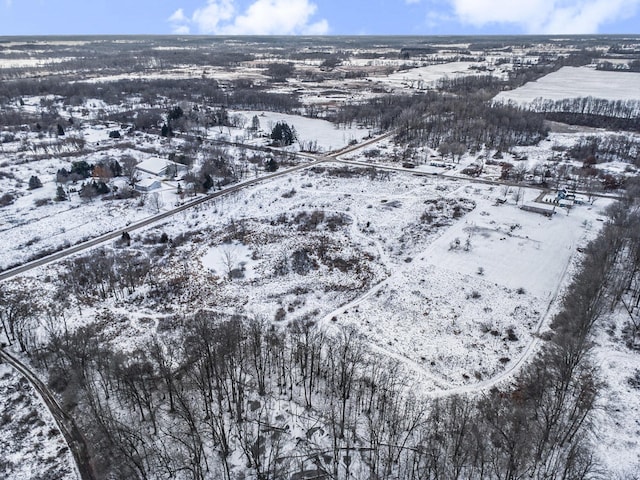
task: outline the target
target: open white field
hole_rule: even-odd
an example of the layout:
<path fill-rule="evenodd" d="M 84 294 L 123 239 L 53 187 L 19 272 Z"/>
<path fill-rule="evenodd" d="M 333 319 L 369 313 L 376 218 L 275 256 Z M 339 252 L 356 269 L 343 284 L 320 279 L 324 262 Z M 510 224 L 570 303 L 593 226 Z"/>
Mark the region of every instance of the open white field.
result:
<path fill-rule="evenodd" d="M 398 358 L 408 359 L 413 369 L 425 374 L 425 384 L 438 390 L 445 390 L 494 376 L 511 365 L 536 333 L 558 291 L 569 279 L 565 274 L 576 259 L 576 247 L 591 239 L 597 230 L 594 224 L 599 215 L 599 206 L 573 210 L 569 216 L 564 210 L 549 219 L 539 214 L 523 212 L 514 203 L 498 206 L 494 203 L 497 191 L 494 187 L 469 185 L 454 190 L 448 196 L 474 199 L 476 208 L 459 221 L 447 228 L 433 241 L 414 246 L 412 253 L 405 258 L 405 265 L 399 265 L 386 280 L 346 307 L 338 310 L 325 320 L 356 325 L 380 349 Z M 534 190 L 525 190 L 525 200 L 532 200 L 538 192 Z"/>
<path fill-rule="evenodd" d="M 372 76 L 371 80 L 382 83 L 395 89 L 420 89 L 434 88 L 439 80 L 446 78 L 452 78 L 469 75 L 476 75 L 478 72 L 469 68 L 479 63 L 471 62 L 449 62 L 404 70 L 385 76 Z"/>
<path fill-rule="evenodd" d="M 369 130 L 355 126 L 347 128 L 339 128 L 335 125 L 325 120 L 294 115 L 265 111 L 234 111 L 230 113 L 240 115 L 246 120 L 246 127 L 250 127 L 253 116 L 257 116 L 260 123 L 260 129 L 266 133 L 271 132 L 277 122 L 284 122 L 294 128 L 297 135 L 297 142 L 291 148 L 298 149 L 303 145 L 315 144 L 320 153 L 343 148 L 353 141 L 360 141 L 369 135 Z M 230 133 L 233 137 L 234 130 Z"/>
<path fill-rule="evenodd" d="M 511 101 L 521 105 L 527 105 L 540 98 L 546 100 L 559 100 L 584 97 L 592 97 L 616 101 L 619 100 L 624 101 L 629 100 L 640 101 L 640 73 L 600 71 L 587 67 L 564 67 L 559 70 L 543 77 L 535 82 L 530 82 L 517 89 L 500 93 L 495 97 L 495 101 Z"/>

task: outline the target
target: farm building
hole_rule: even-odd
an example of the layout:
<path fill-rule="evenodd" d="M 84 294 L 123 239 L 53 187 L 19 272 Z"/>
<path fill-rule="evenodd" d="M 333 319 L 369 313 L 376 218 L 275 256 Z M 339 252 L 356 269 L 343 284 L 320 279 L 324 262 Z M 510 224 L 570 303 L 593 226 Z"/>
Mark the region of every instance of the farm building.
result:
<path fill-rule="evenodd" d="M 527 211 L 544 215 L 550 217 L 555 213 L 555 206 L 541 203 L 537 203 L 529 202 L 531 203 L 526 203 L 521 206 L 521 210 Z"/>
<path fill-rule="evenodd" d="M 150 158 L 136 165 L 138 170 L 146 173 L 161 177 L 174 177 L 183 175 L 187 170 L 186 166 L 169 160 L 158 158 Z"/>

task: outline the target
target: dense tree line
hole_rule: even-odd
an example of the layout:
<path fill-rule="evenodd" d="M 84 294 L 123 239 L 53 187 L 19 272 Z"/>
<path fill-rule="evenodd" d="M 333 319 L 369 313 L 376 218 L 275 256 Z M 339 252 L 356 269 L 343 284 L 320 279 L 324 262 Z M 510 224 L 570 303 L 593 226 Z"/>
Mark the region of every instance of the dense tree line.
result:
<path fill-rule="evenodd" d="M 582 138 L 566 151 L 571 158 L 588 163 L 593 162 L 597 163 L 619 161 L 631 163 L 640 167 L 640 141 L 632 137 L 624 135 L 610 135 L 606 136 L 589 136 Z"/>
<path fill-rule="evenodd" d="M 602 128 L 640 131 L 640 102 L 633 100 L 624 101 L 620 100 L 610 100 L 590 97 L 574 98 L 555 101 L 551 100 L 536 99 L 531 106 L 532 110 L 543 113 L 546 118 L 566 123 Z"/>
<path fill-rule="evenodd" d="M 373 99 L 363 104 L 349 106 L 342 109 L 334 119 L 337 123 L 348 125 L 354 122 L 383 130 L 397 128 L 396 138 L 399 143 L 412 144 L 425 144 L 435 149 L 442 144 L 460 144 L 470 149 L 478 149 L 485 145 L 489 147 L 504 150 L 516 145 L 531 145 L 537 143 L 546 136 L 547 130 L 542 116 L 511 105 L 492 104 L 481 95 L 470 95 L 462 97 L 434 92 L 429 92 L 411 96 L 387 96 Z"/>
<path fill-rule="evenodd" d="M 300 102 L 295 95 L 269 92 L 260 87 L 253 85 L 229 90 L 221 88 L 215 80 L 194 78 L 177 80 L 169 79 L 156 79 L 144 80 L 130 79 L 96 84 L 85 82 L 62 82 L 56 78 L 37 79 L 22 79 L 3 83 L 3 89 L 0 95 L 0 101 L 7 102 L 26 96 L 40 96 L 53 95 L 63 98 L 65 104 L 79 105 L 86 99 L 100 99 L 111 105 L 124 104 L 132 97 L 140 97 L 144 103 L 155 106 L 167 105 L 168 101 L 173 103 L 185 101 L 213 105 L 224 105 L 228 108 L 267 110 L 282 112 L 291 112 L 300 107 Z M 30 122 L 18 119 L 11 124 L 22 124 Z M 11 114 L 5 113 L 6 121 L 12 121 Z"/>
<path fill-rule="evenodd" d="M 598 63 L 596 67 L 597 70 L 607 71 L 626 72 L 640 72 L 640 60 L 633 60 L 626 63 L 614 63 L 606 60 Z"/>

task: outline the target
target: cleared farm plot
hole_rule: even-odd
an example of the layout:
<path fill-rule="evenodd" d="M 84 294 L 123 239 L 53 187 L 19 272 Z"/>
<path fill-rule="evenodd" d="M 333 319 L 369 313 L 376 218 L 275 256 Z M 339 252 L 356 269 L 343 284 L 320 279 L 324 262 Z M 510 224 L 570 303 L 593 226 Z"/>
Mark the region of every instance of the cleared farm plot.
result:
<path fill-rule="evenodd" d="M 640 101 L 640 73 L 600 71 L 587 67 L 564 67 L 559 70 L 548 75 L 534 82 L 530 82 L 515 90 L 502 92 L 495 97 L 496 101 L 506 102 L 511 101 L 521 105 L 529 105 L 537 99 L 552 100 L 559 100 L 584 97 L 600 98 L 615 101 Z"/>
<path fill-rule="evenodd" d="M 226 312 L 243 311 L 258 318 L 271 319 L 283 325 L 290 322 L 311 320 L 330 330 L 351 325 L 363 334 L 374 350 L 397 360 L 420 378 L 424 391 L 440 391 L 479 383 L 510 368 L 531 342 L 556 295 L 569 280 L 571 269 L 580 256 L 576 249 L 597 234 L 601 209 L 609 203 L 600 199 L 595 205 L 560 211 L 551 218 L 521 210 L 513 201 L 497 206 L 498 187 L 414 176 L 402 173 L 380 174 L 372 179 L 366 168 L 322 167 L 250 188 L 207 204 L 134 238 L 133 249 L 145 248 L 146 238 L 166 232 L 169 238 L 193 237 L 153 272 L 157 282 L 171 282 L 181 267 L 187 271 L 198 297 L 187 302 L 175 298 L 175 303 Z M 143 302 L 140 311 L 128 311 L 134 320 L 117 325 L 120 346 L 134 339 L 143 343 L 150 332 L 134 319 L 155 309 L 151 303 Z M 525 189 L 524 200 L 532 201 L 539 192 Z M 86 315 L 69 321 L 83 324 Z"/>
<path fill-rule="evenodd" d="M 417 89 L 433 88 L 440 79 L 447 78 L 453 78 L 468 75 L 474 75 L 478 73 L 469 67 L 479 64 L 472 62 L 448 62 L 450 63 L 439 64 L 415 68 L 391 74 L 387 76 L 371 77 L 372 80 L 382 83 L 394 88 L 402 89 L 406 88 Z"/>

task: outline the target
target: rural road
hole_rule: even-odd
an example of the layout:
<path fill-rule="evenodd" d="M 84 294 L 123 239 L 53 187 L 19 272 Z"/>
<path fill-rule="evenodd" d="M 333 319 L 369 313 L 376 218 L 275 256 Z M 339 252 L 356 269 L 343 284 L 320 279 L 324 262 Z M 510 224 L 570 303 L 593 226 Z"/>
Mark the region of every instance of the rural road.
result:
<path fill-rule="evenodd" d="M 64 411 L 50 391 L 43 382 L 36 377 L 31 370 L 15 357 L 3 349 L 0 349 L 0 360 L 9 364 L 27 379 L 37 392 L 52 415 L 60 431 L 63 435 L 73 455 L 81 480 L 96 480 L 91 464 L 86 443 L 73 418 Z"/>
<path fill-rule="evenodd" d="M 325 155 L 305 153 L 300 152 L 296 154 L 312 161 L 249 180 L 238 183 L 226 188 L 185 203 L 175 208 L 94 238 L 62 250 L 47 256 L 4 271 L 0 273 L 0 281 L 6 280 L 38 267 L 55 262 L 73 254 L 83 251 L 103 243 L 120 237 L 124 231 L 129 232 L 141 229 L 213 199 L 234 193 L 251 186 L 276 178 L 288 175 L 297 171 L 309 168 L 322 162 L 335 161 L 338 156 L 355 151 L 382 140 L 391 136 L 395 132 L 388 132 L 382 135 Z"/>
<path fill-rule="evenodd" d="M 311 158 L 312 162 L 299 165 L 260 177 L 238 183 L 232 186 L 185 203 L 171 210 L 153 216 L 110 232 L 44 257 L 13 268 L 0 273 L 0 281 L 8 279 L 38 267 L 61 260 L 66 257 L 120 237 L 124 231 L 129 232 L 143 228 L 191 208 L 216 198 L 234 193 L 253 185 L 282 176 L 288 175 L 299 170 L 306 169 L 325 161 L 331 160 L 331 158 L 308 155 L 303 155 L 307 158 Z"/>

